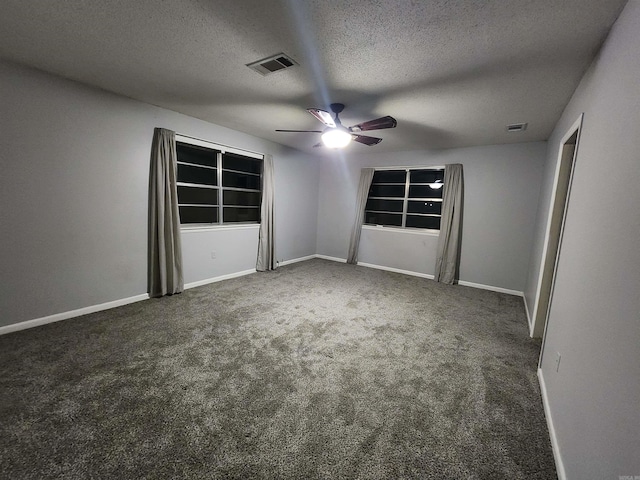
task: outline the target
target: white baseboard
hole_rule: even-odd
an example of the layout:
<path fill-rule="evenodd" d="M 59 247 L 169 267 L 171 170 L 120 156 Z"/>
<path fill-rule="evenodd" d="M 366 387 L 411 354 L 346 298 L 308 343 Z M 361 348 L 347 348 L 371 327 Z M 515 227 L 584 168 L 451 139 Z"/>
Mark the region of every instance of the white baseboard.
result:
<path fill-rule="evenodd" d="M 528 305 L 527 301 L 526 296 L 523 295 L 523 298 L 525 309 L 526 314 L 529 328 L 530 337 L 533 338 L 533 328 L 532 319 Z"/>
<path fill-rule="evenodd" d="M 430 279 L 434 279 L 433 275 L 417 272 L 379 265 L 360 262 L 358 262 L 358 266 L 361 266 L 397 273 L 413 276 Z"/>
<path fill-rule="evenodd" d="M 280 261 L 278 262 L 278 266 L 283 266 L 299 262 L 313 259 L 317 257 L 316 255 L 309 255 L 307 256 L 301 257 L 293 259 Z"/>
<path fill-rule="evenodd" d="M 149 294 L 141 294 L 135 296 L 91 306 L 69 311 L 34 319 L 0 327 L 0 335 L 6 334 L 35 327 L 68 319 L 121 306 L 140 301 L 149 299 Z"/>
<path fill-rule="evenodd" d="M 333 261 L 334 261 L 342 263 L 346 263 L 347 260 L 344 258 L 334 257 L 325 255 L 317 254 L 313 256 L 316 258 L 318 258 Z"/>
<path fill-rule="evenodd" d="M 0 327 L 0 335 L 6 334 L 72 318 L 109 309 L 140 301 L 149 299 L 149 294 L 141 294 L 135 296 L 91 306 L 25 321 Z M 251 274 L 257 271 L 253 269 L 212 278 L 186 284 L 183 288 L 188 289 L 207 284 Z"/>
<path fill-rule="evenodd" d="M 57 314 L 0 327 L 0 335 L 30 328 L 112 308 L 147 299 L 149 298 L 148 294 L 142 294 L 127 298 Z M 242 271 L 185 284 L 184 288 L 187 289 L 255 273 L 255 269 Z M 359 262 L 359 266 L 394 272 L 433 280 L 433 275 L 378 265 Z M 469 282 L 459 281 L 460 285 L 500 292 L 524 297 L 523 292 Z M 282 266 L 316 258 L 345 263 L 347 259 L 318 254 L 293 259 L 280 262 L 278 266 Z M 526 313 L 529 319 L 528 308 Z"/>
<path fill-rule="evenodd" d="M 465 286 L 503 293 L 524 297 L 524 292 L 515 290 L 507 289 L 502 287 L 498 287 L 459 280 L 457 284 Z M 358 262 L 357 265 L 398 273 L 430 279 L 434 279 L 434 275 L 400 269 L 362 262 Z M 346 259 L 318 254 L 314 257 L 339 262 L 346 263 Z"/>
<path fill-rule="evenodd" d="M 524 297 L 524 293 L 522 291 L 518 291 L 504 288 L 481 284 L 460 280 L 457 283 L 462 286 L 467 286 L 475 288 L 493 291 L 501 293 L 509 294 L 517 296 Z"/>
<path fill-rule="evenodd" d="M 247 270 L 233 273 L 219 276 L 185 284 L 183 288 L 188 289 L 193 288 L 225 280 L 239 277 L 251 274 L 256 272 L 255 268 L 253 269 Z"/>
<path fill-rule="evenodd" d="M 537 373 L 541 390 L 542 400 L 546 419 L 550 437 L 551 444 L 555 462 L 557 474 L 559 480 L 566 480 L 566 475 L 555 430 L 548 400 L 547 392 L 542 370 L 538 369 Z"/>

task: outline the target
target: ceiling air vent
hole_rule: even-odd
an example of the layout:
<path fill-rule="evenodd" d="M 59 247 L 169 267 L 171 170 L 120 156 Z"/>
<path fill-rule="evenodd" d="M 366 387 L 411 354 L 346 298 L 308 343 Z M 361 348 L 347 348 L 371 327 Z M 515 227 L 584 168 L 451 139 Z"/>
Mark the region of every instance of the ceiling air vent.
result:
<path fill-rule="evenodd" d="M 517 123 L 515 124 L 511 124 L 506 126 L 507 133 L 508 132 L 521 132 L 526 130 L 528 124 L 526 123 Z"/>
<path fill-rule="evenodd" d="M 245 65 L 264 76 L 293 66 L 298 64 L 292 59 L 284 53 L 281 53 L 276 55 Z"/>

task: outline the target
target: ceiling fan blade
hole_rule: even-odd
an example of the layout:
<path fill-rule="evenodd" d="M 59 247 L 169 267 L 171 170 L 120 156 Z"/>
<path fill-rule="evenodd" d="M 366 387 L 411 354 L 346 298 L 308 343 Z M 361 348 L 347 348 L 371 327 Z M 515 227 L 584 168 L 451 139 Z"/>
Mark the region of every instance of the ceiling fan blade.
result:
<path fill-rule="evenodd" d="M 274 131 L 279 132 L 299 132 L 318 133 L 322 133 L 322 131 L 316 130 L 289 130 L 277 129 Z"/>
<path fill-rule="evenodd" d="M 307 111 L 325 125 L 332 128 L 336 126 L 335 122 L 330 113 L 320 109 L 312 108 L 308 108 Z"/>
<path fill-rule="evenodd" d="M 383 140 L 380 138 L 362 135 L 358 135 L 354 134 L 352 137 L 354 141 L 361 143 L 368 146 L 372 146 L 377 144 L 381 142 Z"/>
<path fill-rule="evenodd" d="M 352 132 L 357 132 L 383 129 L 394 128 L 398 125 L 396 119 L 390 116 L 385 116 L 372 120 L 355 125 L 348 129 Z"/>

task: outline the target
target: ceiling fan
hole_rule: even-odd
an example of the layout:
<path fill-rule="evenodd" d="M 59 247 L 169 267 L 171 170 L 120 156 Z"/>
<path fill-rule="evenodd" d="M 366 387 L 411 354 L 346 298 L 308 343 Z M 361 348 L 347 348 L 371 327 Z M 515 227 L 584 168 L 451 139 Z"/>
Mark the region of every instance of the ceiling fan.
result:
<path fill-rule="evenodd" d="M 352 140 L 368 146 L 372 146 L 382 142 L 381 138 L 364 135 L 360 135 L 359 132 L 391 128 L 397 127 L 397 122 L 392 116 L 386 116 L 348 127 L 342 126 L 339 116 L 345 106 L 340 103 L 334 103 L 329 106 L 331 110 L 335 115 L 334 119 L 328 111 L 315 108 L 308 108 L 307 111 L 327 127 L 323 130 L 275 130 L 278 132 L 298 132 L 321 133 L 322 142 L 315 144 L 314 147 L 325 146 L 329 148 L 342 148 L 349 144 Z"/>

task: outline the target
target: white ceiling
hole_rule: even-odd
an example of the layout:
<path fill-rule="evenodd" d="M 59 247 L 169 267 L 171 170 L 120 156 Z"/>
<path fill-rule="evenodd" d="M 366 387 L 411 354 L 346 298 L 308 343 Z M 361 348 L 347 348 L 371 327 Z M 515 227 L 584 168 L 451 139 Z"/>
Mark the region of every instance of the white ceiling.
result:
<path fill-rule="evenodd" d="M 303 109 L 310 107 L 328 108 L 328 102 L 342 102 L 348 106 L 340 117 L 346 126 L 390 114 L 398 120 L 398 128 L 367 133 L 385 139 L 379 146 L 350 145 L 359 152 L 428 149 L 545 140 L 627 0 L 309 0 L 2 0 L 0 7 L 0 57 L 31 66 L 182 113 L 297 148 L 319 153 L 310 147 L 318 141 L 317 133 L 275 133 L 275 129 L 322 129 L 322 125 Z M 290 55 L 301 65 L 263 77 L 244 65 L 280 52 Z M 521 133 L 506 133 L 506 124 L 528 121 L 528 129 Z"/>

